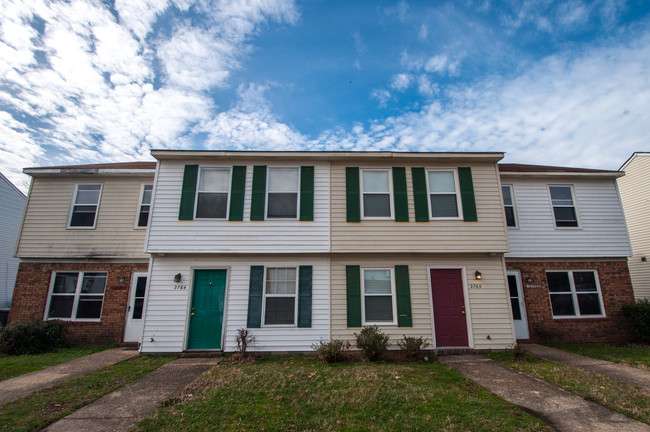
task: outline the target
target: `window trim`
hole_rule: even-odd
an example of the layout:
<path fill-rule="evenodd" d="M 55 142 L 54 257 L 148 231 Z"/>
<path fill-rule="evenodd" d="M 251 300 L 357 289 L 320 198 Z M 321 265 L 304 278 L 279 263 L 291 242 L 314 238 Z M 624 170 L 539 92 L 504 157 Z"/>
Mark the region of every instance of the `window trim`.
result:
<path fill-rule="evenodd" d="M 398 322 L 397 319 L 396 291 L 394 265 L 390 267 L 361 267 L 360 281 L 361 297 L 361 318 L 362 326 L 372 325 L 381 326 L 397 326 Z M 391 300 L 393 316 L 393 322 L 382 321 L 378 322 L 366 321 L 366 312 L 365 299 L 366 295 L 365 290 L 365 270 L 385 270 L 390 271 L 391 283 Z M 369 294 L 369 296 L 387 296 L 384 294 Z"/>
<path fill-rule="evenodd" d="M 393 189 L 392 168 L 359 168 L 360 176 L 359 183 L 361 220 L 395 220 L 395 215 Z M 373 194 L 381 194 L 376 192 L 364 192 L 363 187 L 363 173 L 367 171 L 370 172 L 388 172 L 388 187 L 390 216 L 365 216 L 364 193 Z"/>
<path fill-rule="evenodd" d="M 457 168 L 425 168 L 425 177 L 427 193 L 427 206 L 429 213 L 429 220 L 464 220 L 462 205 L 462 198 L 460 190 L 460 186 L 458 172 Z M 457 217 L 434 217 L 431 200 L 432 193 L 430 191 L 429 172 L 452 172 L 454 177 L 455 192 L 457 205 L 458 215 Z M 441 193 L 434 193 L 438 195 L 450 195 Z"/>
<path fill-rule="evenodd" d="M 569 269 L 565 270 L 557 269 L 546 269 L 544 274 L 551 273 L 569 273 L 569 285 L 571 289 L 572 301 L 576 315 L 554 315 L 551 298 L 552 295 L 548 285 L 548 279 L 546 280 L 547 288 L 547 292 L 549 296 L 550 309 L 553 319 L 594 319 L 606 318 L 606 314 L 603 299 L 602 290 L 600 284 L 598 271 L 595 269 Z M 589 294 L 597 293 L 602 314 L 598 315 L 581 315 L 577 299 L 578 293 L 575 288 L 575 283 L 573 277 L 573 272 L 592 272 L 595 277 L 596 291 L 584 292 Z M 556 294 L 569 294 L 569 292 L 557 292 Z"/>
<path fill-rule="evenodd" d="M 551 208 L 551 213 L 553 220 L 555 229 L 564 230 L 571 230 L 582 229 L 575 192 L 573 184 L 547 184 L 547 191 Z M 573 207 L 575 213 L 577 226 L 573 227 L 557 227 L 557 221 L 555 217 L 554 207 Z M 571 193 L 573 205 L 569 206 L 564 205 L 558 206 L 554 205 L 550 190 L 551 187 L 568 187 Z"/>
<path fill-rule="evenodd" d="M 193 220 L 217 220 L 221 221 L 225 220 L 227 221 L 229 216 L 231 195 L 232 181 L 232 166 L 199 166 L 197 175 L 196 188 L 194 200 Z M 225 215 L 223 218 L 215 217 L 197 217 L 198 205 L 198 201 L 199 193 L 211 193 L 207 191 L 200 191 L 200 186 L 201 174 L 204 169 L 215 169 L 228 170 L 228 184 L 226 194 L 227 192 L 227 202 Z M 221 193 L 223 192 L 215 192 L 217 193 Z M 212 193 L 215 193 L 213 190 Z"/>
<path fill-rule="evenodd" d="M 136 216 L 134 225 L 134 229 L 141 229 L 139 230 L 146 229 L 149 225 L 151 219 L 153 199 L 153 184 L 141 183 L 140 194 L 137 208 L 136 212 Z M 149 209 L 149 214 L 147 222 L 147 225 L 143 226 L 138 225 L 141 213 L 142 213 L 142 206 L 147 204 L 142 203 L 144 195 L 145 187 L 147 186 L 151 186 L 151 200 L 149 204 L 148 203 Z"/>
<path fill-rule="evenodd" d="M 301 166 L 267 166 L 266 173 L 266 182 L 264 214 L 264 221 L 287 220 L 299 220 L 300 216 L 301 183 Z M 270 192 L 270 176 L 272 170 L 277 170 L 280 169 L 295 169 L 297 172 L 297 181 L 295 194 L 297 194 L 296 209 L 296 217 L 268 217 L 269 193 L 277 193 L 275 192 Z M 285 192 L 289 194 L 294 192 Z"/>
<path fill-rule="evenodd" d="M 519 229 L 519 220 L 516 203 L 514 192 L 514 184 L 501 184 L 502 188 L 506 187 L 510 189 L 510 193 L 512 204 L 510 205 L 513 209 L 513 212 L 515 220 L 515 226 L 507 226 L 507 216 L 505 220 L 507 229 Z M 504 206 L 504 217 L 505 215 L 505 209 L 507 206 L 504 199 L 503 192 L 502 190 L 502 198 Z"/>
<path fill-rule="evenodd" d="M 103 191 L 103 183 L 76 183 L 75 186 L 70 206 L 66 229 L 95 229 L 97 223 Z M 92 226 L 72 226 L 71 223 L 78 192 L 79 186 L 96 186 L 96 185 L 100 186 L 98 199 L 97 201 L 94 220 Z"/>
<path fill-rule="evenodd" d="M 298 324 L 298 316 L 299 276 L 299 265 L 276 265 L 274 266 L 264 266 L 264 276 L 262 289 L 261 328 L 269 327 L 272 328 L 297 328 Z M 265 316 L 266 308 L 266 302 L 267 296 L 273 298 L 281 297 L 286 298 L 294 297 L 294 320 L 293 324 L 266 324 Z M 295 288 L 295 295 L 281 294 L 269 294 L 267 295 L 266 290 L 268 274 L 268 269 L 281 269 L 279 268 L 288 269 L 295 269 L 296 273 Z"/>
<path fill-rule="evenodd" d="M 105 298 L 108 282 L 108 272 L 104 270 L 86 270 L 82 271 L 74 270 L 60 270 L 56 271 L 52 271 L 50 283 L 43 321 L 56 320 L 78 322 L 100 322 L 102 317 L 103 309 L 105 302 Z M 106 276 L 106 280 L 103 293 L 101 294 L 102 298 L 102 306 L 99 318 L 75 318 L 77 313 L 81 287 L 83 283 L 83 278 L 86 273 L 101 273 Z M 75 289 L 73 305 L 70 318 L 52 317 L 48 317 L 56 277 L 57 273 L 77 273 L 78 277 Z M 99 294 L 94 293 L 89 295 L 99 296 Z M 68 294 L 67 296 L 72 296 L 72 294 Z"/>

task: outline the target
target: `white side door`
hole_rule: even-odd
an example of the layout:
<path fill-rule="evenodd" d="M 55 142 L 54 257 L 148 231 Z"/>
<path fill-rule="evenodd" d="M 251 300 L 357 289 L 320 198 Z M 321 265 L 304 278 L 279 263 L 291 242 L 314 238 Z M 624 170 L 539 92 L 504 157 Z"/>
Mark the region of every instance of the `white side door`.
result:
<path fill-rule="evenodd" d="M 522 288 L 521 277 L 519 271 L 507 271 L 507 275 L 511 307 L 513 316 L 516 339 L 530 339 L 526 312 Z"/>
<path fill-rule="evenodd" d="M 124 336 L 124 342 L 141 342 L 140 338 L 142 333 L 144 300 L 147 287 L 147 272 L 134 272 L 131 281 L 131 285 L 129 295 L 129 301 L 127 309 Z"/>

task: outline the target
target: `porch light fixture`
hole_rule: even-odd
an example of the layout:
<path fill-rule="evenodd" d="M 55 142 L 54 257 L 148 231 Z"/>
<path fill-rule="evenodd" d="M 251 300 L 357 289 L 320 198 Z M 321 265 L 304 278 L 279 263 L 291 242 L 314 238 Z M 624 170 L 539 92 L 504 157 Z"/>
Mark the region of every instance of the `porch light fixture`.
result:
<path fill-rule="evenodd" d="M 532 279 L 530 276 L 525 276 L 527 277 L 525 279 L 527 283 L 532 283 L 533 280 Z"/>
<path fill-rule="evenodd" d="M 475 278 L 476 280 L 480 280 L 482 279 L 482 275 L 480 271 L 477 270 L 475 273 Z"/>
<path fill-rule="evenodd" d="M 180 273 L 176 273 L 178 274 L 174 275 L 173 281 L 177 283 L 181 281 L 182 279 L 182 274 Z"/>
<path fill-rule="evenodd" d="M 125 279 L 126 280 L 124 276 L 120 276 L 118 280 L 120 281 L 118 282 L 122 284 L 125 283 Z"/>

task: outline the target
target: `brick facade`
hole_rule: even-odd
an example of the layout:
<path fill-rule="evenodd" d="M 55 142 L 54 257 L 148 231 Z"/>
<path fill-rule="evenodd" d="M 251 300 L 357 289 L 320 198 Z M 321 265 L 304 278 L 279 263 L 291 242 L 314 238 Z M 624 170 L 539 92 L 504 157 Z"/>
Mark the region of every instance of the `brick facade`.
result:
<path fill-rule="evenodd" d="M 558 261 L 548 262 L 506 261 L 507 270 L 517 270 L 521 272 L 524 296 L 531 339 L 536 342 L 557 341 L 572 343 L 597 342 L 628 342 L 635 339 L 628 324 L 621 311 L 623 305 L 634 301 L 632 286 L 626 261 L 606 261 L 572 262 Z M 591 318 L 557 319 L 553 318 L 545 270 L 584 270 L 597 270 L 606 318 Z M 526 282 L 527 277 L 531 278 L 532 282 Z"/>
<path fill-rule="evenodd" d="M 122 342 L 131 277 L 134 271 L 147 271 L 148 263 L 39 263 L 21 262 L 18 271 L 9 318 L 8 322 L 42 320 L 45 314 L 45 310 L 49 289 L 54 271 L 101 271 L 107 273 L 107 278 L 100 322 L 84 322 L 64 321 L 66 326 L 68 339 L 75 345 L 102 345 L 118 343 Z M 124 283 L 118 282 L 122 275 L 125 279 Z"/>

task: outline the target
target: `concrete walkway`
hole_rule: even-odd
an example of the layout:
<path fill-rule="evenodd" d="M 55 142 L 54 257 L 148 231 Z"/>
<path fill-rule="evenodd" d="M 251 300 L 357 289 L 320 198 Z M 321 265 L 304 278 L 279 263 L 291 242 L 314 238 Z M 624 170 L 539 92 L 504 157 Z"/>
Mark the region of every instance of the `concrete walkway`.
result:
<path fill-rule="evenodd" d="M 128 430 L 136 423 L 159 407 L 161 403 L 175 396 L 185 387 L 193 381 L 201 374 L 218 363 L 221 358 L 180 358 L 164 365 L 158 369 L 131 383 L 99 399 L 51 425 L 45 430 L 49 432 L 101 432 L 108 431 L 115 432 Z"/>
<path fill-rule="evenodd" d="M 650 389 L 650 371 L 623 365 L 602 360 L 571 353 L 558 349 L 546 346 L 534 344 L 522 344 L 521 346 L 528 352 L 543 359 L 560 364 L 574 367 L 612 378 L 624 382 L 644 388 Z"/>
<path fill-rule="evenodd" d="M 122 348 L 114 348 L 86 356 L 41 370 L 6 380 L 0 382 L 0 405 L 4 404 L 25 396 L 36 390 L 40 390 L 51 387 L 64 381 L 86 374 L 90 372 L 125 360 L 136 356 L 139 354 L 137 350 L 130 350 Z"/>
<path fill-rule="evenodd" d="M 463 375 L 494 393 L 498 396 L 544 420 L 559 431 L 576 432 L 610 431 L 614 432 L 627 431 L 625 432 L 650 431 L 649 426 L 590 402 L 556 387 L 509 368 L 479 355 L 439 356 L 439 361 L 459 370 Z"/>

